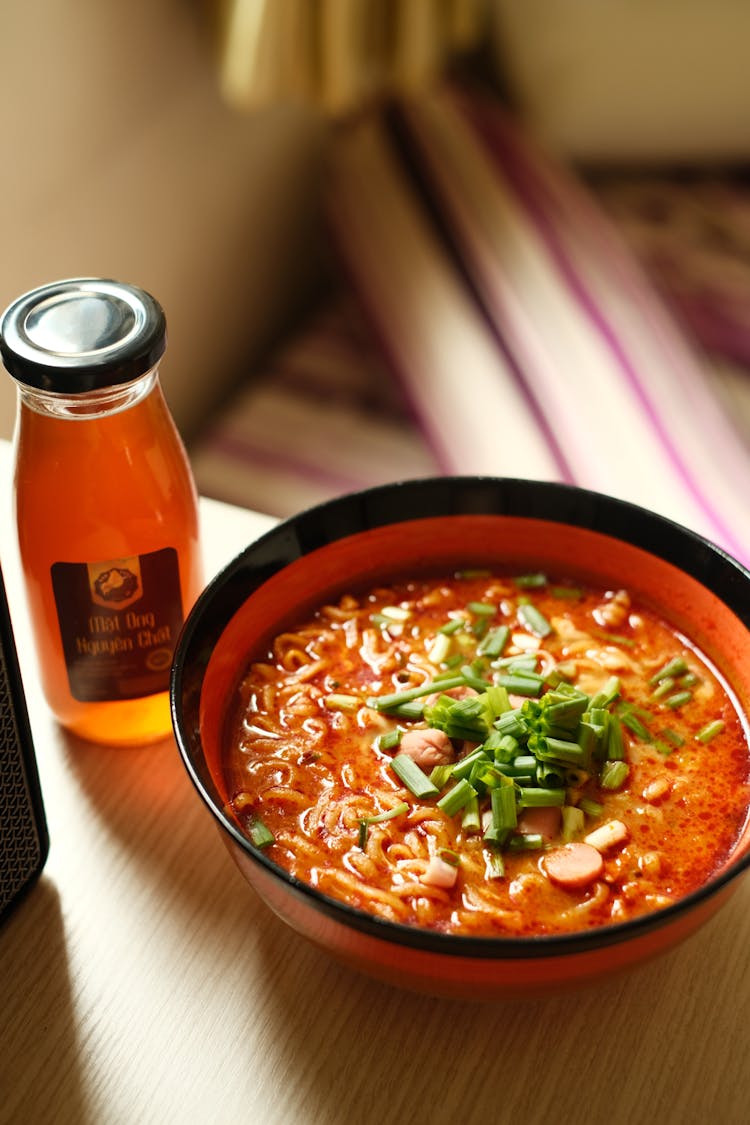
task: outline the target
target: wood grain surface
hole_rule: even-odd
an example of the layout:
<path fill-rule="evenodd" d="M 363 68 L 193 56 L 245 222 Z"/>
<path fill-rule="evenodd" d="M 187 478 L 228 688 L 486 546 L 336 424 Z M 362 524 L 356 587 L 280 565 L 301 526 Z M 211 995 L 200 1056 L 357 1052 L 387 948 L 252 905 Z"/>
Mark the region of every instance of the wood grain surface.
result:
<path fill-rule="evenodd" d="M 750 1119 L 750 881 L 741 881 L 732 899 L 712 921 L 673 953 L 595 988 L 528 1002 L 480 1004 L 438 1000 L 385 987 L 338 965 L 283 926 L 245 885 L 188 779 L 171 740 L 143 750 L 108 749 L 74 740 L 56 727 L 39 692 L 5 506 L 0 551 L 21 658 L 52 842 L 44 877 L 0 929 L 0 1124 L 5 1125 L 182 1125 L 243 1122 L 251 1125 L 361 1125 L 393 1123 L 517 1123 L 582 1122 L 738 1125 Z M 265 517 L 206 501 L 202 506 L 208 567 L 212 572 L 268 525 Z"/>

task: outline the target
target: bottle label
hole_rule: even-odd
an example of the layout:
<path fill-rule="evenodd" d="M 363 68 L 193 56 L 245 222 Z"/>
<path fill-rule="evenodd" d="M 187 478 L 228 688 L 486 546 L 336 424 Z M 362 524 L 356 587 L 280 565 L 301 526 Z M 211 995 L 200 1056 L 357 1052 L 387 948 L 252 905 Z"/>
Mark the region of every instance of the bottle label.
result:
<path fill-rule="evenodd" d="M 183 622 L 177 551 L 171 547 L 146 554 L 91 563 L 55 562 L 51 568 L 51 576 L 71 694 L 80 702 L 101 702 L 138 698 L 167 690 L 174 647 Z"/>

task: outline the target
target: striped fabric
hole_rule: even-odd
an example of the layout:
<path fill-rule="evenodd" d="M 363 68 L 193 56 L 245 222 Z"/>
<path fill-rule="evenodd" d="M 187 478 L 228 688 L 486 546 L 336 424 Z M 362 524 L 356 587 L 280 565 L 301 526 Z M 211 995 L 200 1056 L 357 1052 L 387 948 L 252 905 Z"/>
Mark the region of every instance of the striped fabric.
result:
<path fill-rule="evenodd" d="M 471 472 L 566 480 L 624 497 L 676 519 L 715 540 L 745 562 L 750 561 L 750 525 L 744 503 L 745 482 L 750 478 L 750 376 L 744 367 L 750 280 L 740 267 L 724 272 L 715 265 L 719 242 L 742 262 L 748 212 L 737 184 L 732 184 L 732 207 L 722 206 L 722 234 L 712 249 L 714 272 L 702 269 L 703 298 L 696 301 L 696 277 L 713 235 L 703 197 L 703 239 L 687 239 L 676 200 L 697 205 L 697 187 L 650 175 L 647 207 L 644 177 L 602 176 L 590 187 L 535 146 L 506 113 L 486 96 L 451 87 L 431 97 L 410 101 L 382 119 L 372 115 L 341 131 L 333 149 L 327 192 L 328 220 L 342 266 L 342 286 L 265 370 L 252 378 L 190 450 L 198 486 L 206 494 L 281 516 L 344 491 L 436 472 Z M 725 319 L 708 318 L 709 297 Z M 673 242 L 668 269 L 664 249 L 668 234 Z M 664 208 L 671 199 L 671 223 L 664 223 Z"/>
<path fill-rule="evenodd" d="M 257 373 L 237 393 L 189 450 L 198 489 L 202 494 L 276 516 L 283 517 L 339 494 L 395 480 L 434 475 L 438 465 L 395 380 L 374 344 L 355 298 L 343 291 L 328 297 L 261 373 Z"/>

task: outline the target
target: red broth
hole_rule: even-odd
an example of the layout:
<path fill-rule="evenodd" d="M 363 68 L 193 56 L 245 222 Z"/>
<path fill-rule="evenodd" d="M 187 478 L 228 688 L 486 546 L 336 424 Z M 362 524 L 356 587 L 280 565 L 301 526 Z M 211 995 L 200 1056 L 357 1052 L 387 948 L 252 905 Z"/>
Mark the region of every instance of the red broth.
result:
<path fill-rule="evenodd" d="M 466 574 L 408 581 L 341 598 L 275 639 L 269 652 L 245 672 L 225 746 L 223 775 L 239 827 L 280 867 L 329 896 L 389 920 L 455 934 L 516 937 L 568 932 L 617 923 L 667 906 L 705 883 L 729 856 L 748 815 L 750 780 L 747 735 L 728 691 L 700 652 L 623 590 L 600 590 L 540 575 Z"/>

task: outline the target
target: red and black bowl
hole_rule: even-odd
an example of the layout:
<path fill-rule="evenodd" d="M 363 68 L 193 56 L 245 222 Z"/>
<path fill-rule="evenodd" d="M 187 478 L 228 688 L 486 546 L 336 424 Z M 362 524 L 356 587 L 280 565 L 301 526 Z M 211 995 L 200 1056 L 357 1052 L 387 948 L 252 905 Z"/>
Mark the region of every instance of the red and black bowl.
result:
<path fill-rule="evenodd" d="M 243 671 L 286 626 L 337 595 L 411 573 L 439 573 L 473 566 L 547 570 L 609 588 L 624 587 L 699 646 L 726 681 L 743 716 L 750 713 L 750 572 L 719 548 L 677 524 L 632 504 L 571 486 L 514 479 L 448 477 L 396 483 L 335 499 L 285 520 L 248 547 L 212 580 L 190 613 L 178 643 L 171 678 L 172 721 L 181 757 L 199 796 L 220 831 L 243 875 L 270 909 L 294 929 L 344 963 L 396 985 L 440 995 L 485 999 L 576 986 L 636 965 L 669 948 L 696 930 L 726 901 L 750 863 L 750 823 L 726 863 L 706 885 L 665 909 L 621 923 L 569 934 L 517 938 L 457 936 L 385 921 L 328 897 L 286 873 L 245 837 L 225 809 L 220 764 L 224 724 Z"/>

